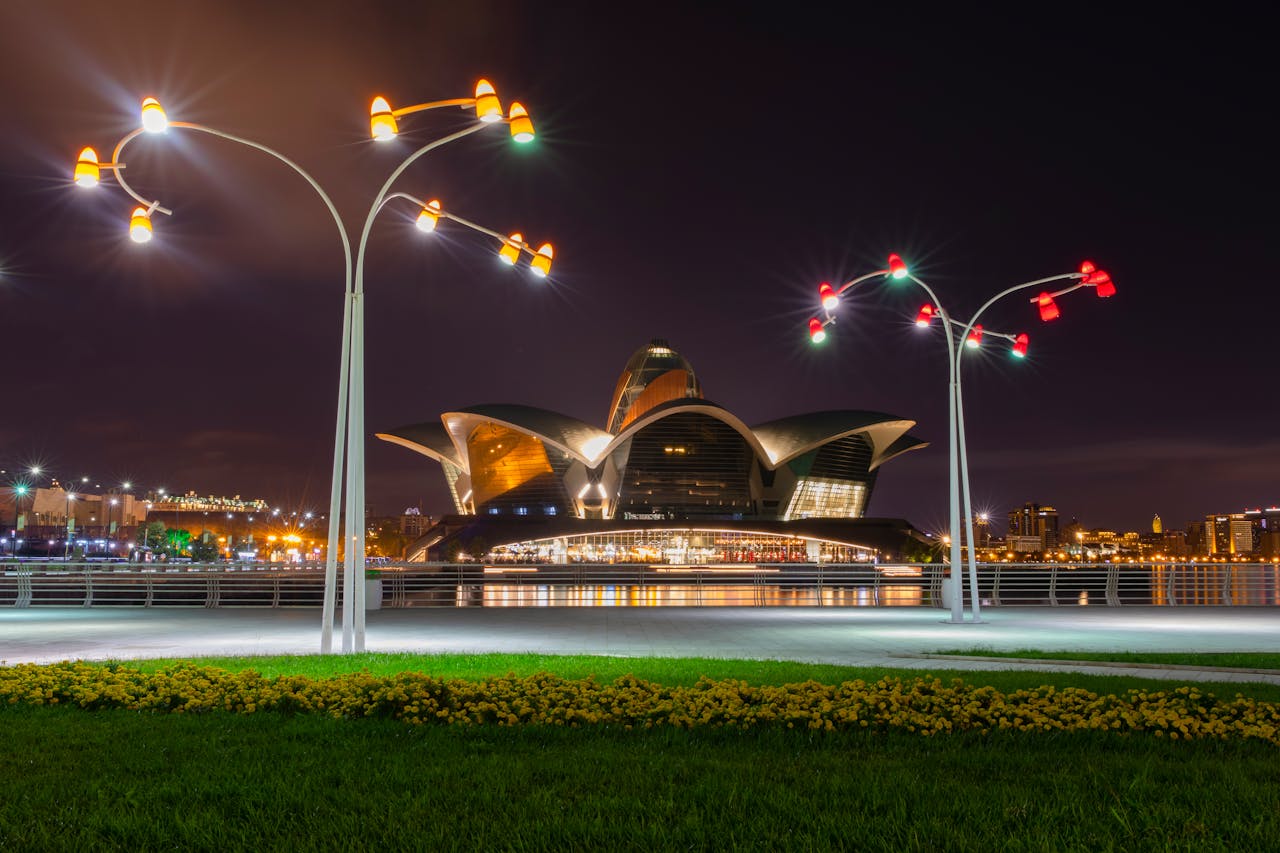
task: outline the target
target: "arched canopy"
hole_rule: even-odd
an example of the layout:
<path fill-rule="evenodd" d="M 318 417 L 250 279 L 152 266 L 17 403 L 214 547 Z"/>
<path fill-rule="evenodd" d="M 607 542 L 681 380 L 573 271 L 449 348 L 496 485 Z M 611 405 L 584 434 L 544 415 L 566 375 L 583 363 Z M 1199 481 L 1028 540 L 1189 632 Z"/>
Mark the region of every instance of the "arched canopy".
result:
<path fill-rule="evenodd" d="M 873 469 L 891 457 L 907 450 L 927 446 L 916 439 L 909 439 L 910 446 L 898 447 L 897 443 L 916 422 L 911 420 L 898 418 L 884 413 L 855 410 L 832 410 L 793 416 L 765 423 L 752 428 L 771 467 L 776 467 L 804 453 L 852 434 L 863 433 L 872 444 L 874 455 L 870 468 Z"/>

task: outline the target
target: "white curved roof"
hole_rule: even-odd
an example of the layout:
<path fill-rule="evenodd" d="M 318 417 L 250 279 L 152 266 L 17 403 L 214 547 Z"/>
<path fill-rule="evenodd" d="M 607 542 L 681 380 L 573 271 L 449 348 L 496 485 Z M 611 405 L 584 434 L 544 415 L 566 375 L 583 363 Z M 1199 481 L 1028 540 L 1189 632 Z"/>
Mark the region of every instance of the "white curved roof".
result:
<path fill-rule="evenodd" d="M 427 423 L 396 428 L 377 437 L 470 472 L 466 447 L 467 438 L 481 423 L 498 423 L 548 443 L 592 468 L 624 442 L 652 423 L 678 413 L 698 413 L 717 419 L 736 430 L 771 470 L 806 452 L 852 434 L 863 433 L 873 445 L 872 469 L 903 452 L 923 448 L 928 444 L 905 434 L 916 422 L 876 412 L 860 411 L 825 411 L 779 419 L 751 428 L 722 406 L 704 399 L 693 398 L 669 401 L 644 414 L 616 436 L 569 416 L 530 406 L 510 404 L 477 405 L 441 415 L 443 425 Z"/>

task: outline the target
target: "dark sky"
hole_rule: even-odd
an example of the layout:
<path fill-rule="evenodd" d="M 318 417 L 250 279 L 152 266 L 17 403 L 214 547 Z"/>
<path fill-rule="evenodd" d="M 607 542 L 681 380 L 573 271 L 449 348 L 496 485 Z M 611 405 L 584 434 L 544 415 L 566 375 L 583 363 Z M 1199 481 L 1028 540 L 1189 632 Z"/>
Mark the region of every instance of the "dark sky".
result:
<path fill-rule="evenodd" d="M 652 337 L 664 337 L 693 363 L 708 395 L 752 424 L 827 407 L 877 410 L 919 421 L 915 433 L 934 445 L 885 466 L 869 511 L 937 530 L 945 520 L 946 359 L 938 334 L 912 328 L 920 291 L 889 285 L 859 290 L 826 346 L 810 348 L 805 330 L 819 280 L 847 281 L 899 251 L 958 317 L 1011 283 L 1071 270 L 1086 256 L 1112 272 L 1120 293 L 1107 301 L 1085 290 L 1062 299 L 1062 319 L 1043 325 L 1027 302 L 1012 298 L 991 311 L 988 327 L 1031 334 L 1031 358 L 1015 365 L 999 346 L 968 360 L 964 376 L 975 506 L 1000 514 L 1025 501 L 1050 503 L 1089 526 L 1145 530 L 1155 512 L 1173 527 L 1205 514 L 1280 502 L 1280 396 L 1276 392 L 1276 108 L 1266 22 L 1240 17 L 1117 16 L 1070 5 L 1051 18 L 847 3 L 838 15 L 807 4 L 372 3 L 7 3 L 0 6 L 0 341 L 0 469 L 40 462 L 54 472 L 207 493 L 234 493 L 322 509 L 327 503 L 341 322 L 342 254 L 333 222 L 303 181 L 265 156 L 209 137 L 177 131 L 133 143 L 125 157 L 135 187 L 173 209 L 144 248 L 125 237 L 130 201 L 109 178 L 93 192 L 71 186 L 70 167 L 84 144 L 103 155 L 135 124 L 140 97 L 157 95 L 173 120 L 195 121 L 260 141 L 294 158 L 331 192 L 354 239 L 379 185 L 412 146 L 464 126 L 460 110 L 404 118 L 404 138 L 388 146 L 367 141 L 368 101 L 379 93 L 398 105 L 466 95 L 481 75 L 529 108 L 540 135 L 534 146 L 515 148 L 499 126 L 422 159 L 396 185 L 493 228 L 556 244 L 552 283 L 498 265 L 490 245 L 456 229 L 423 238 L 406 210 L 380 217 L 367 256 L 367 424 L 371 433 L 472 404 L 503 402 L 543 406 L 602 426 L 613 385 L 629 354 Z M 435 464 L 373 439 L 368 447 L 369 507 L 377 513 L 449 509 Z"/>

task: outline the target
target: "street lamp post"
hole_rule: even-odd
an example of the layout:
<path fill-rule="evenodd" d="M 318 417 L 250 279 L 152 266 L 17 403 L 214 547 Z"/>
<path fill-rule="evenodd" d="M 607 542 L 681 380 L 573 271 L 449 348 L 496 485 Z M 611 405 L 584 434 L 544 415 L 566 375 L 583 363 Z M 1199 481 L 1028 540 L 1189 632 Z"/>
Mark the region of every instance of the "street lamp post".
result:
<path fill-rule="evenodd" d="M 173 127 L 210 134 L 267 153 L 292 168 L 316 191 L 335 221 L 344 250 L 344 312 L 330 500 L 329 531 L 320 650 L 325 653 L 332 650 L 333 614 L 336 595 L 336 566 L 342 494 L 344 442 L 347 454 L 347 529 L 344 570 L 344 651 L 364 649 L 363 582 L 356 583 L 356 571 L 363 575 L 364 536 L 363 359 L 363 255 L 373 220 L 388 199 L 387 193 L 393 181 L 415 160 L 432 150 L 473 133 L 489 123 L 507 123 L 516 142 L 532 141 L 534 132 L 527 110 L 516 101 L 511 104 L 508 116 L 504 117 L 493 85 L 481 79 L 473 97 L 438 101 L 392 110 L 384 98 L 374 99 L 369 121 L 374 140 L 390 140 L 398 134 L 398 116 L 447 106 L 476 109 L 477 124 L 425 145 L 406 158 L 385 183 L 367 216 L 354 269 L 348 231 L 327 193 L 307 172 L 286 156 L 260 143 L 192 122 L 170 122 L 155 97 L 142 100 L 141 126 L 123 137 L 115 146 L 110 162 L 100 162 L 94 148 L 83 148 L 72 175 L 75 183 L 86 188 L 98 185 L 103 170 L 112 171 L 117 182 L 138 205 L 131 214 L 129 226 L 130 239 L 143 244 L 153 238 L 152 214 L 173 215 L 171 210 L 138 194 L 124 177 L 125 163 L 120 159 L 126 145 L 142 133 L 162 133 Z M 535 252 L 513 234 L 503 247 L 514 246 L 517 256 L 523 249 L 534 255 L 533 268 L 545 274 L 551 263 L 551 246 L 545 245 Z M 449 218 L 496 235 L 452 215 Z"/>
<path fill-rule="evenodd" d="M 1026 334 L 1011 334 L 986 330 L 977 321 L 986 310 L 1002 298 L 1021 291 L 1059 281 L 1072 281 L 1069 286 L 1051 293 L 1044 291 L 1030 301 L 1039 306 L 1042 321 L 1049 321 L 1060 316 L 1054 298 L 1084 287 L 1094 287 L 1099 296 L 1108 297 L 1116 292 L 1109 276 L 1087 261 L 1082 264 L 1079 272 L 1066 273 L 1026 282 L 1005 289 L 986 301 L 967 322 L 952 318 L 928 284 L 911 273 L 899 255 L 891 253 L 887 269 L 875 271 L 851 280 L 837 290 L 825 283 L 819 286 L 819 294 L 826 317 L 825 321 L 814 317 L 809 322 L 811 340 L 819 344 L 826 338 L 826 327 L 834 322 L 841 295 L 862 282 L 875 279 L 909 280 L 923 289 L 931 300 L 922 307 L 916 319 L 916 326 L 929 327 L 936 316 L 942 321 L 948 353 L 948 464 L 950 551 L 952 593 L 950 605 L 952 623 L 963 623 L 963 576 L 961 566 L 961 506 L 963 502 L 964 524 L 971 603 L 971 622 L 981 621 L 964 421 L 960 370 L 965 349 L 979 349 L 984 335 L 1012 341 L 1011 356 L 1025 359 L 1029 339 Z"/>

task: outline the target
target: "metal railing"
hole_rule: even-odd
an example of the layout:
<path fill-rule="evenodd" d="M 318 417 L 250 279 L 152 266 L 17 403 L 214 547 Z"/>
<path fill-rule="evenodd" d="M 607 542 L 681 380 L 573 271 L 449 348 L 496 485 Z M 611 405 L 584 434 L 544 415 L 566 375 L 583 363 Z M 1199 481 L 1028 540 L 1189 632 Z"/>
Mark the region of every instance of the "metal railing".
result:
<path fill-rule="evenodd" d="M 380 565 L 371 574 L 370 607 L 630 606 L 943 606 L 945 564 L 774 564 L 701 566 L 636 564 L 417 564 Z M 0 606 L 271 607 L 320 607 L 323 601 L 322 565 L 24 562 L 0 562 Z M 978 566 L 979 591 L 983 606 L 1274 606 L 1280 604 L 1280 563 L 1172 563 L 989 563 Z"/>

